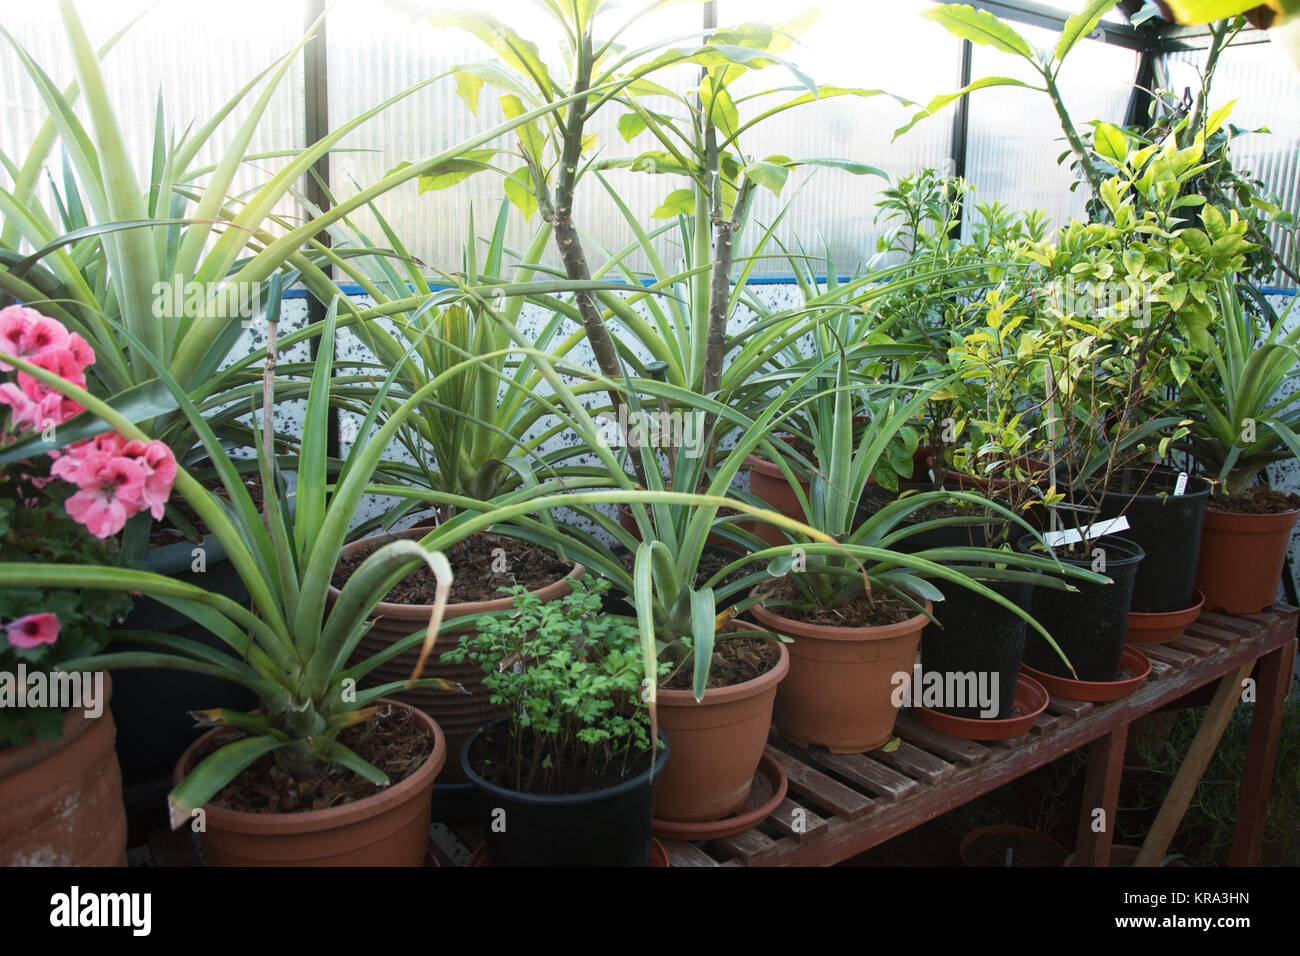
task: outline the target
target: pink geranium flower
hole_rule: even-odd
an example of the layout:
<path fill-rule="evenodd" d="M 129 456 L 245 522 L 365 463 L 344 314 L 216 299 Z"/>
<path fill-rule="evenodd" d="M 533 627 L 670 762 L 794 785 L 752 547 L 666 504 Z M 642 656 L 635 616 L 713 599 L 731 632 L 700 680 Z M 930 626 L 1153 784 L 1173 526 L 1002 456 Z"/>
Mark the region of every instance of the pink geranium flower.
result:
<path fill-rule="evenodd" d="M 58 320 L 41 315 L 34 321 L 29 323 L 22 333 L 20 340 L 20 346 L 26 355 L 36 355 L 48 349 L 53 349 L 62 351 L 67 349 L 69 334 L 66 328 Z"/>
<path fill-rule="evenodd" d="M 93 351 L 81 336 L 69 333 L 63 324 L 32 309 L 16 305 L 0 310 L 0 350 L 33 362 L 72 380 L 77 380 L 61 371 L 60 367 L 73 369 L 79 384 L 84 386 L 84 376 L 80 373 L 95 360 Z M 12 370 L 9 364 L 0 362 L 0 371 Z M 51 360 L 51 356 L 66 357 Z"/>
<path fill-rule="evenodd" d="M 11 306 L 0 311 L 0 350 L 19 356 L 81 388 L 86 386 L 85 370 L 94 360 L 94 352 L 81 336 L 70 332 L 58 321 L 23 306 Z M 0 389 L 0 403 L 12 408 L 12 420 L 18 430 L 40 430 L 51 424 L 60 424 L 84 410 L 80 404 L 64 396 L 25 372 L 18 372 L 16 386 L 6 382 Z M 0 371 L 12 370 L 11 364 L 0 362 Z"/>
<path fill-rule="evenodd" d="M 70 445 L 51 465 L 51 475 L 77 485 L 81 489 L 68 500 L 66 508 L 70 515 L 101 538 L 119 531 L 126 519 L 146 509 L 156 518 L 162 517 L 178 471 L 174 455 L 165 443 L 158 441 L 127 440 L 114 431 Z"/>
<path fill-rule="evenodd" d="M 36 402 L 32 401 L 22 389 L 10 382 L 0 383 L 0 404 L 7 405 L 11 408 L 11 419 L 17 431 L 24 431 L 38 428 L 41 420 L 41 409 Z"/>
<path fill-rule="evenodd" d="M 32 648 L 42 644 L 54 644 L 59 636 L 60 624 L 57 615 L 50 613 L 39 613 L 18 618 L 5 625 L 6 636 L 11 645 L 21 648 Z"/>
<path fill-rule="evenodd" d="M 25 355 L 22 340 L 27 331 L 36 321 L 45 317 L 35 310 L 17 305 L 13 305 L 0 310 L 0 350 L 15 355 Z M 9 371 L 12 367 L 0 361 L 0 371 Z"/>
<path fill-rule="evenodd" d="M 81 388 L 85 388 L 86 382 L 84 371 L 77 363 L 76 358 L 71 351 L 61 348 L 51 348 L 25 357 L 30 363 L 50 372 Z M 19 385 L 26 391 L 32 388 L 48 390 L 46 386 L 27 373 L 19 371 L 18 376 Z"/>
<path fill-rule="evenodd" d="M 79 486 L 64 504 L 67 513 L 101 539 L 117 533 L 132 516 L 146 509 L 156 518 L 162 517 L 178 471 L 174 455 L 162 441 L 128 440 L 116 432 L 110 432 L 50 452 L 50 475 Z M 20 305 L 0 310 L 0 350 L 17 356 L 79 387 L 86 387 L 85 369 L 95 362 L 94 352 L 82 336 L 69 332 L 61 322 Z M 11 425 L 17 431 L 42 430 L 52 424 L 59 424 L 84 410 L 82 406 L 46 385 L 30 373 L 19 371 L 15 382 L 0 382 L 0 406 L 9 406 Z M 0 371 L 12 371 L 11 365 L 0 363 Z"/>
<path fill-rule="evenodd" d="M 123 445 L 121 454 L 141 465 L 145 472 L 144 484 L 140 494 L 141 510 L 148 509 L 156 520 L 162 518 L 178 470 L 174 455 L 166 444 L 156 440 L 148 442 L 133 440 Z"/>
<path fill-rule="evenodd" d="M 76 333 L 69 333 L 66 348 L 79 369 L 83 370 L 95 363 L 95 352 L 82 336 Z"/>
<path fill-rule="evenodd" d="M 59 424 L 81 411 L 82 407 L 55 392 L 46 392 L 36 388 L 25 390 L 10 383 L 2 383 L 0 387 L 0 404 L 7 405 L 12 409 L 11 419 L 18 431 L 42 430 L 52 424 Z"/>
<path fill-rule="evenodd" d="M 129 458 L 112 456 L 102 452 L 93 452 L 82 460 L 75 470 L 73 479 L 80 489 L 67 500 L 65 507 L 68 514 L 99 538 L 106 538 L 121 530 L 127 519 L 139 511 L 140 496 L 146 475 L 143 466 Z M 56 466 L 69 459 L 65 458 L 59 461 Z M 59 477 L 68 477 L 61 471 Z"/>

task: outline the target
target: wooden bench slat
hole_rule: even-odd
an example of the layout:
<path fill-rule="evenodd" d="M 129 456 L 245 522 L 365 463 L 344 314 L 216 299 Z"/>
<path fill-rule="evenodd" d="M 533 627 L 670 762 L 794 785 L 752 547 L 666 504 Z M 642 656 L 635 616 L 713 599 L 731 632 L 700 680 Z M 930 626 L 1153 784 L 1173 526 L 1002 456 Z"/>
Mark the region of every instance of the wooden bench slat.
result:
<path fill-rule="evenodd" d="M 777 843 L 757 829 L 751 829 L 713 842 L 747 864 L 755 857 L 775 847 Z"/>
<path fill-rule="evenodd" d="M 1226 630 L 1209 623 L 1203 619 L 1199 619 L 1190 625 L 1186 633 L 1201 639 L 1209 640 L 1221 645 L 1231 645 L 1240 639 L 1241 635 L 1233 631 Z"/>
<path fill-rule="evenodd" d="M 1185 633 L 1167 645 L 1179 650 L 1187 652 L 1199 657 L 1209 657 L 1219 653 L 1221 649 L 1219 645 L 1213 642 L 1196 637 L 1185 632 Z"/>
<path fill-rule="evenodd" d="M 955 773 L 956 767 L 952 764 L 901 740 L 894 750 L 887 752 L 882 749 L 871 752 L 871 758 L 881 762 L 925 783 L 936 784 Z"/>
<path fill-rule="evenodd" d="M 978 742 L 951 737 L 923 725 L 911 714 L 905 711 L 900 713 L 895 725 L 895 731 L 902 739 L 937 755 L 967 766 L 978 765 L 987 759 L 990 753 L 989 749 Z"/>
<path fill-rule="evenodd" d="M 1252 614 L 1247 614 L 1238 616 L 1243 623 L 1248 622 L 1261 628 L 1270 628 L 1277 624 L 1278 617 L 1270 610 Z"/>
<path fill-rule="evenodd" d="M 1095 707 L 1092 702 L 1075 700 L 1051 695 L 1049 699 L 1047 712 L 1060 716 L 1066 716 L 1076 720 L 1091 711 Z"/>
<path fill-rule="evenodd" d="M 1151 663 L 1151 672 L 1150 679 L 1155 680 L 1162 680 L 1179 669 L 1174 667 L 1169 664 L 1149 656 Z"/>
<path fill-rule="evenodd" d="M 1055 715 L 1051 715 L 1045 711 L 1037 716 L 1031 729 L 1031 732 L 1041 734 L 1047 733 L 1055 729 L 1057 725 L 1061 722 L 1061 717 Z"/>
<path fill-rule="evenodd" d="M 668 855 L 671 867 L 718 867 L 719 863 L 702 850 L 690 842 L 671 840 L 661 841 Z"/>
<path fill-rule="evenodd" d="M 847 819 L 855 819 L 865 813 L 871 805 L 870 799 L 807 765 L 787 753 L 769 745 L 765 751 L 782 766 L 788 777 L 790 789 L 809 798 L 819 805 Z"/>
<path fill-rule="evenodd" d="M 770 823 L 782 832 L 800 842 L 825 830 L 827 826 L 827 821 L 812 811 L 787 798 L 767 818 Z"/>
<path fill-rule="evenodd" d="M 1197 656 L 1189 653 L 1172 648 L 1167 645 L 1144 645 L 1142 649 L 1144 654 L 1153 661 L 1159 661 L 1178 669 L 1186 669 L 1197 661 Z"/>
<path fill-rule="evenodd" d="M 1253 633 L 1258 629 L 1248 621 L 1243 620 L 1238 617 L 1226 615 L 1215 612 L 1203 612 L 1197 620 L 1213 625 L 1221 629 L 1231 631 L 1241 635 L 1247 635 Z"/>
<path fill-rule="evenodd" d="M 821 765 L 839 774 L 879 798 L 891 803 L 917 790 L 920 786 L 918 782 L 864 755 L 837 755 L 826 753 L 816 753 L 811 756 Z"/>

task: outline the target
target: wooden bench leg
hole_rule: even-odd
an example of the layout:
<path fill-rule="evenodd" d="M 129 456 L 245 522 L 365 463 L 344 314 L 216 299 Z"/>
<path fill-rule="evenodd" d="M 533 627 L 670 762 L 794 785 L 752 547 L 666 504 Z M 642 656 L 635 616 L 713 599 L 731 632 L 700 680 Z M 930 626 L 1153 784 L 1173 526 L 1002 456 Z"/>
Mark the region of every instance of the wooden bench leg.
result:
<path fill-rule="evenodd" d="M 1238 810 L 1229 862 L 1233 866 L 1256 866 L 1259 861 L 1286 696 L 1289 690 L 1296 652 L 1296 641 L 1290 641 L 1284 646 L 1261 657 L 1256 672 L 1256 696 L 1249 735 L 1246 761 L 1243 771 L 1239 794 Z"/>
<path fill-rule="evenodd" d="M 1128 725 L 1123 725 L 1111 733 L 1092 742 L 1089 748 L 1088 765 L 1083 791 L 1083 798 L 1078 827 L 1073 866 L 1080 867 L 1094 866 L 1105 867 L 1109 864 L 1128 729 Z M 1104 813 L 1104 825 L 1099 831 L 1094 828 L 1098 808 Z"/>
<path fill-rule="evenodd" d="M 1201 779 L 1214 753 L 1241 694 L 1243 680 L 1249 675 L 1252 665 L 1248 664 L 1221 679 L 1203 720 L 1183 760 L 1153 824 L 1133 865 L 1137 867 L 1158 866 L 1163 859 Z"/>

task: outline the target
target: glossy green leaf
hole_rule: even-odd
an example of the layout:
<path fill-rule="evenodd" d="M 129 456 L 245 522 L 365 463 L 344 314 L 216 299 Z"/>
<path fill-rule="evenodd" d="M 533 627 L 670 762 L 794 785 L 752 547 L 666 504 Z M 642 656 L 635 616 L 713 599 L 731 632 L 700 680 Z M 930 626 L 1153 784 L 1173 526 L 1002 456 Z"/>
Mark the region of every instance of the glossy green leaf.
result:
<path fill-rule="evenodd" d="M 1015 30 L 992 14 L 965 4 L 939 3 L 922 11 L 921 15 L 944 26 L 953 36 L 983 45 L 990 45 L 1001 51 L 1032 59 L 1034 53 L 1028 42 Z"/>
<path fill-rule="evenodd" d="M 1116 0 L 1090 0 L 1084 9 L 1068 18 L 1055 49 L 1055 59 L 1060 62 L 1076 44 L 1080 40 L 1090 35 L 1100 22 L 1104 14 L 1115 6 Z"/>
<path fill-rule="evenodd" d="M 692 215 L 695 209 L 695 192 L 690 189 L 679 189 L 670 193 L 651 215 L 652 218 L 663 219 Z"/>

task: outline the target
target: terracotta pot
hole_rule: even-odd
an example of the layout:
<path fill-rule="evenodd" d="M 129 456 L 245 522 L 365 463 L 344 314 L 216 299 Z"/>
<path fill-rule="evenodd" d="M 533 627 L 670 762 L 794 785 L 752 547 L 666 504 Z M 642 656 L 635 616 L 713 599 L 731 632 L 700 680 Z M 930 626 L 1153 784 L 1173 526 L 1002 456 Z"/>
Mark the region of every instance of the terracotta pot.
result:
<path fill-rule="evenodd" d="M 1144 645 L 1166 643 L 1180 637 L 1189 625 L 1197 619 L 1205 603 L 1204 597 L 1197 589 L 1194 593 L 1194 604 L 1188 608 L 1162 613 L 1153 613 L 1129 612 L 1125 637 L 1126 644 Z"/>
<path fill-rule="evenodd" d="M 430 513 L 426 515 L 410 526 L 409 530 L 421 529 L 427 532 L 439 526 L 443 519 L 443 510 L 441 505 L 434 505 Z"/>
<path fill-rule="evenodd" d="M 749 469 L 751 494 L 763 501 L 771 508 L 781 514 L 798 521 L 806 521 L 806 516 L 796 495 L 779 466 L 773 462 L 755 455 L 749 455 L 744 463 Z M 774 525 L 764 522 L 749 522 L 746 527 L 771 546 L 789 544 L 789 538 Z M 810 481 L 800 479 L 800 484 L 806 497 L 810 491 Z"/>
<path fill-rule="evenodd" d="M 894 705 L 895 673 L 911 674 L 922 631 L 929 619 L 923 613 L 898 623 L 881 627 L 833 627 L 803 623 L 777 614 L 758 604 L 750 612 L 766 629 L 792 638 L 789 672 L 778 691 L 774 711 L 774 724 L 783 735 L 799 746 L 822 745 L 833 753 L 862 753 L 878 748 L 890 740 L 898 710 Z"/>
<path fill-rule="evenodd" d="M 1222 512 L 1209 508 L 1205 513 L 1195 585 L 1205 596 L 1205 608 L 1233 614 L 1256 613 L 1271 606 L 1274 602 L 1293 528 L 1300 514 L 1300 509 L 1274 514 L 1245 514 Z"/>
<path fill-rule="evenodd" d="M 1011 479 L 983 476 L 945 469 L 944 476 L 945 483 L 952 481 L 960 490 L 976 490 L 984 492 L 1004 490 L 1018 483 Z M 1048 464 L 1028 456 L 1024 456 L 1016 460 L 1022 467 L 1033 472 L 1041 471 L 1046 476 L 1050 469 Z M 926 459 L 926 469 L 934 469 L 933 456 Z M 1045 481 L 1039 481 L 1040 486 L 1046 486 Z"/>
<path fill-rule="evenodd" d="M 980 862 L 974 847 L 987 841 L 996 844 L 1001 852 L 995 854 L 1000 861 L 1005 861 L 1005 847 L 1012 850 L 1012 867 L 1021 866 L 1039 867 L 1063 865 L 1068 855 L 1066 848 L 1050 837 L 1038 831 L 1022 827 L 1009 825 L 990 825 L 973 830 L 964 836 L 959 846 L 959 851 L 964 867 L 978 867 L 988 865 Z M 1035 855 L 1029 862 L 1017 862 L 1016 847 L 1022 848 L 1021 859 L 1026 851 Z M 1005 866 L 1005 862 L 998 862 L 997 866 Z"/>
<path fill-rule="evenodd" d="M 504 715 L 504 709 L 491 703 L 482 682 L 482 671 L 476 663 L 442 664 L 439 653 L 450 648 L 450 639 L 445 645 L 440 641 L 424 666 L 423 676 L 459 682 L 468 691 L 467 695 L 429 689 L 416 689 L 393 693 L 393 698 L 413 705 L 436 719 L 453 753 L 458 753 L 461 745 L 474 731 Z M 375 607 L 373 625 L 359 643 L 350 660 L 354 664 L 383 651 L 401 639 L 426 627 L 432 606 L 381 602 Z M 381 664 L 359 682 L 365 689 L 408 679 L 418 659 L 420 647 L 416 646 Z M 448 605 L 444 614 L 444 623 L 455 618 L 512 608 L 513 599 L 508 596 L 492 600 Z M 576 564 L 569 575 L 533 592 L 543 601 L 556 600 L 571 591 L 570 579 L 579 578 L 586 572 L 582 565 Z M 372 536 L 345 546 L 341 554 L 347 555 L 373 548 L 380 538 L 421 539 L 426 533 L 414 528 L 381 536 Z M 465 782 L 457 761 L 453 761 L 444 775 L 443 783 Z M 326 599 L 331 607 L 340 592 L 331 585 Z"/>
<path fill-rule="evenodd" d="M 750 492 L 779 513 L 799 521 L 806 521 L 806 516 L 792 488 L 778 465 L 758 455 L 752 454 L 746 458 L 745 465 L 749 469 Z M 763 522 L 748 522 L 743 526 L 773 547 L 790 543 L 786 535 L 774 526 Z M 933 450 L 931 446 L 921 445 L 913 455 L 912 478 L 924 475 Z M 856 426 L 870 423 L 866 416 L 854 416 L 855 434 Z M 800 485 L 806 497 L 810 492 L 810 481 L 801 478 Z M 793 440 L 793 435 L 783 434 L 777 437 L 788 442 Z M 875 478 L 868 478 L 868 485 L 877 485 Z"/>
<path fill-rule="evenodd" d="M 97 717 L 87 717 L 83 709 L 65 711 L 62 734 L 58 739 L 33 742 L 24 746 L 0 750 L 0 866 L 125 866 L 127 830 L 120 771 L 114 748 L 116 730 L 108 705 L 112 685 L 104 675 L 104 711 Z"/>
<path fill-rule="evenodd" d="M 446 740 L 436 721 L 417 709 L 394 700 L 381 699 L 378 704 L 388 704 L 411 713 L 434 737 L 434 750 L 416 772 L 381 792 L 346 805 L 298 813 L 249 813 L 208 806 L 204 808 L 206 829 L 200 837 L 209 866 L 422 866 L 429 837 L 431 799 L 434 781 L 446 760 Z M 183 753 L 174 770 L 173 783 L 178 785 L 194 762 L 198 749 L 225 728 L 217 728 L 204 735 Z"/>
<path fill-rule="evenodd" d="M 766 673 L 740 684 L 707 690 L 702 701 L 697 702 L 690 690 L 657 690 L 658 724 L 668 738 L 671 756 L 658 785 L 654 811 L 655 819 L 676 822 L 715 821 L 743 809 L 767 740 L 777 688 L 790 669 L 790 656 L 784 645 L 778 643 L 779 661 Z M 753 629 L 733 622 L 732 629 Z"/>

